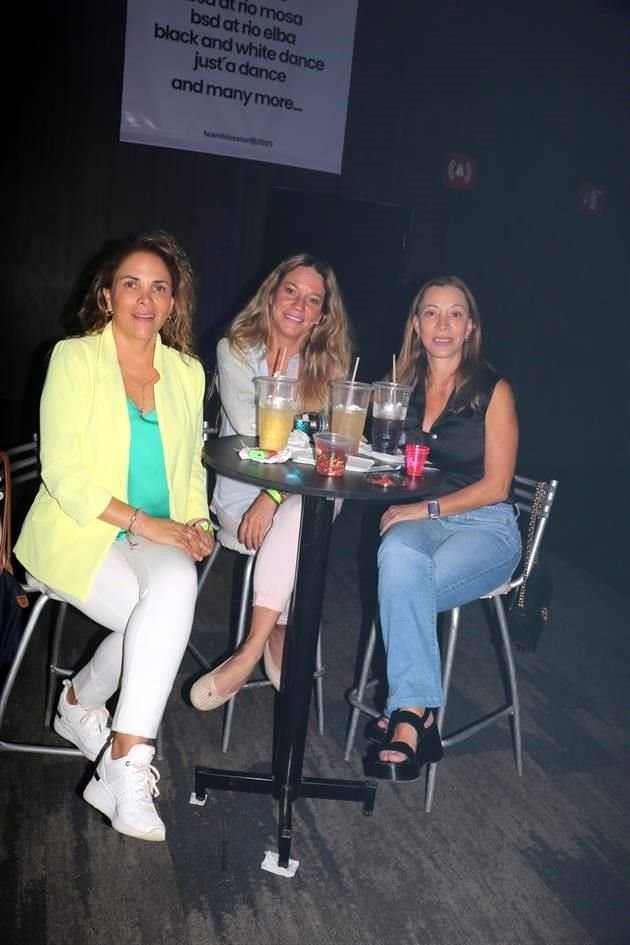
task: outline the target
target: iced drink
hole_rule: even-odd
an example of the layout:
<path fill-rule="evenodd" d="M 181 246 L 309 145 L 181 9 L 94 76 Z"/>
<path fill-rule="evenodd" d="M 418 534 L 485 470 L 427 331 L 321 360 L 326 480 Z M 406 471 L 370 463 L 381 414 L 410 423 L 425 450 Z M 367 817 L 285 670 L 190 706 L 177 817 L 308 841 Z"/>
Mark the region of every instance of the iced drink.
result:
<path fill-rule="evenodd" d="M 293 428 L 295 416 L 295 408 L 291 405 L 287 410 L 269 403 L 259 402 L 257 421 L 259 437 L 259 445 L 261 449 L 280 451 L 287 446 L 288 439 Z"/>
<path fill-rule="evenodd" d="M 375 451 L 393 454 L 398 449 L 403 427 L 404 418 L 390 415 L 376 416 L 376 412 L 373 417 L 372 430 L 372 446 Z M 387 408 L 381 408 L 383 411 Z"/>
<path fill-rule="evenodd" d="M 358 453 L 359 447 L 365 424 L 371 393 L 371 385 L 348 381 L 336 381 L 331 383 L 331 431 L 350 437 L 352 442 L 349 452 L 353 454 Z"/>
<path fill-rule="evenodd" d="M 383 382 L 378 382 L 373 385 L 372 449 L 376 452 L 392 454 L 397 451 L 402 432 L 412 388 L 406 385 Z"/>
<path fill-rule="evenodd" d="M 285 449 L 291 432 L 298 407 L 298 379 L 282 377 L 255 377 L 254 381 L 257 407 L 257 425 L 260 449 L 278 451 Z"/>

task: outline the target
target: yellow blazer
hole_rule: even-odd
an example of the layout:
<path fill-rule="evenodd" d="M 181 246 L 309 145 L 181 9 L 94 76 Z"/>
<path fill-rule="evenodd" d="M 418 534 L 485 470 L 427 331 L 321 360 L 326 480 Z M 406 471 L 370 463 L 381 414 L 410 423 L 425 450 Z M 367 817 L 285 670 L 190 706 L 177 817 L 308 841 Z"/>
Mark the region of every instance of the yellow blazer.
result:
<path fill-rule="evenodd" d="M 87 596 L 96 572 L 120 529 L 98 519 L 112 497 L 127 501 L 130 425 L 124 388 L 110 323 L 102 333 L 60 341 L 53 350 L 42 395 L 40 412 L 42 483 L 15 545 L 15 553 L 26 569 L 44 584 L 82 600 Z M 155 388 L 155 399 L 164 453 L 171 517 L 178 522 L 209 515 L 202 458 L 202 434 L 205 375 L 201 363 L 162 344 L 158 335 L 153 362 L 161 377 Z"/>

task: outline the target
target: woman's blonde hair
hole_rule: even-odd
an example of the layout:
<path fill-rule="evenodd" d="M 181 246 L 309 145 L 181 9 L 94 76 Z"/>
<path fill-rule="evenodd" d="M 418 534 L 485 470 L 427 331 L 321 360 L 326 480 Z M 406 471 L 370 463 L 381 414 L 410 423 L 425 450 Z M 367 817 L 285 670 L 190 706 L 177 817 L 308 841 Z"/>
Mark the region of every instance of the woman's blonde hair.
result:
<path fill-rule="evenodd" d="M 302 363 L 300 374 L 300 405 L 303 410 L 322 410 L 328 405 L 328 381 L 347 376 L 351 355 L 351 346 L 347 316 L 336 277 L 330 265 L 307 254 L 299 254 L 284 260 L 266 277 L 251 300 L 234 319 L 226 331 L 226 336 L 232 348 L 244 357 L 247 350 L 261 344 L 268 347 L 272 336 L 271 306 L 273 296 L 285 276 L 298 267 L 312 268 L 321 276 L 324 284 L 324 296 L 320 319 L 313 327 L 307 338 L 301 353 Z"/>
<path fill-rule="evenodd" d="M 193 271 L 187 256 L 172 236 L 164 231 L 154 231 L 132 236 L 118 243 L 106 255 L 98 267 L 79 311 L 79 318 L 84 327 L 85 334 L 96 334 L 101 333 L 111 317 L 103 290 L 110 290 L 116 273 L 124 261 L 132 254 L 138 252 L 152 253 L 163 261 L 171 276 L 174 304 L 171 314 L 159 332 L 164 343 L 186 355 L 193 355 L 192 321 L 195 305 L 195 292 Z"/>
<path fill-rule="evenodd" d="M 419 314 L 424 297 L 428 290 L 434 287 L 453 287 L 462 292 L 474 328 L 465 342 L 462 352 L 462 358 L 455 375 L 455 411 L 478 405 L 479 393 L 479 372 L 485 364 L 481 355 L 482 330 L 478 306 L 472 292 L 463 280 L 456 276 L 451 275 L 433 278 L 423 284 L 416 294 L 411 305 L 405 327 L 402 345 L 396 364 L 398 382 L 415 386 L 425 381 L 430 372 L 426 351 L 419 335 L 415 329 L 414 323 Z"/>

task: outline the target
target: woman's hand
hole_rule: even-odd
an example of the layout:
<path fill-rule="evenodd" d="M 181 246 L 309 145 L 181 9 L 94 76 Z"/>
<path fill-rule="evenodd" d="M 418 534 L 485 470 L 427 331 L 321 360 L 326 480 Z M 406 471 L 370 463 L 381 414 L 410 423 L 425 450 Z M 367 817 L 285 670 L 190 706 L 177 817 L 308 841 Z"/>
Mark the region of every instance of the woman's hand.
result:
<path fill-rule="evenodd" d="M 197 525 L 188 525 L 168 519 L 157 518 L 140 512 L 136 520 L 134 531 L 139 535 L 154 543 L 173 546 L 181 549 L 195 561 L 202 561 L 210 552 L 214 544 L 214 536 L 212 532 L 205 532 Z"/>
<path fill-rule="evenodd" d="M 207 557 L 211 553 L 214 548 L 215 542 L 214 531 L 209 519 L 204 518 L 200 519 L 193 519 L 186 523 L 187 527 L 193 529 L 199 537 L 201 544 L 203 557 Z"/>
<path fill-rule="evenodd" d="M 380 523 L 380 534 L 383 535 L 390 527 L 398 522 L 423 519 L 427 518 L 427 504 L 424 502 L 392 506 L 387 509 L 381 518 Z"/>
<path fill-rule="evenodd" d="M 238 540 L 250 550 L 258 550 L 262 543 L 267 532 L 271 526 L 277 505 L 272 499 L 262 491 L 242 517 L 238 532 Z"/>

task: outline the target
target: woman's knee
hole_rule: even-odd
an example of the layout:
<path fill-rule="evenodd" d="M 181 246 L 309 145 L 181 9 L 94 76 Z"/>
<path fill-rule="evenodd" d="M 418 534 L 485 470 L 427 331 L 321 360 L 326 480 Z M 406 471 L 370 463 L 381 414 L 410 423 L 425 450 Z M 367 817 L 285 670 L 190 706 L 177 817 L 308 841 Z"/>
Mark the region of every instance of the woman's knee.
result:
<path fill-rule="evenodd" d="M 382 538 L 377 555 L 378 566 L 380 571 L 389 570 L 399 572 L 409 567 L 416 571 L 431 567 L 433 553 L 414 540 L 418 536 L 407 526 L 419 523 L 402 523 L 389 529 Z"/>
<path fill-rule="evenodd" d="M 159 546 L 159 553 L 153 554 L 147 564 L 145 580 L 141 581 L 140 597 L 147 593 L 166 592 L 169 596 L 174 592 L 185 597 L 196 596 L 198 579 L 197 570 L 194 562 L 186 553 L 179 549 L 166 546 Z"/>

